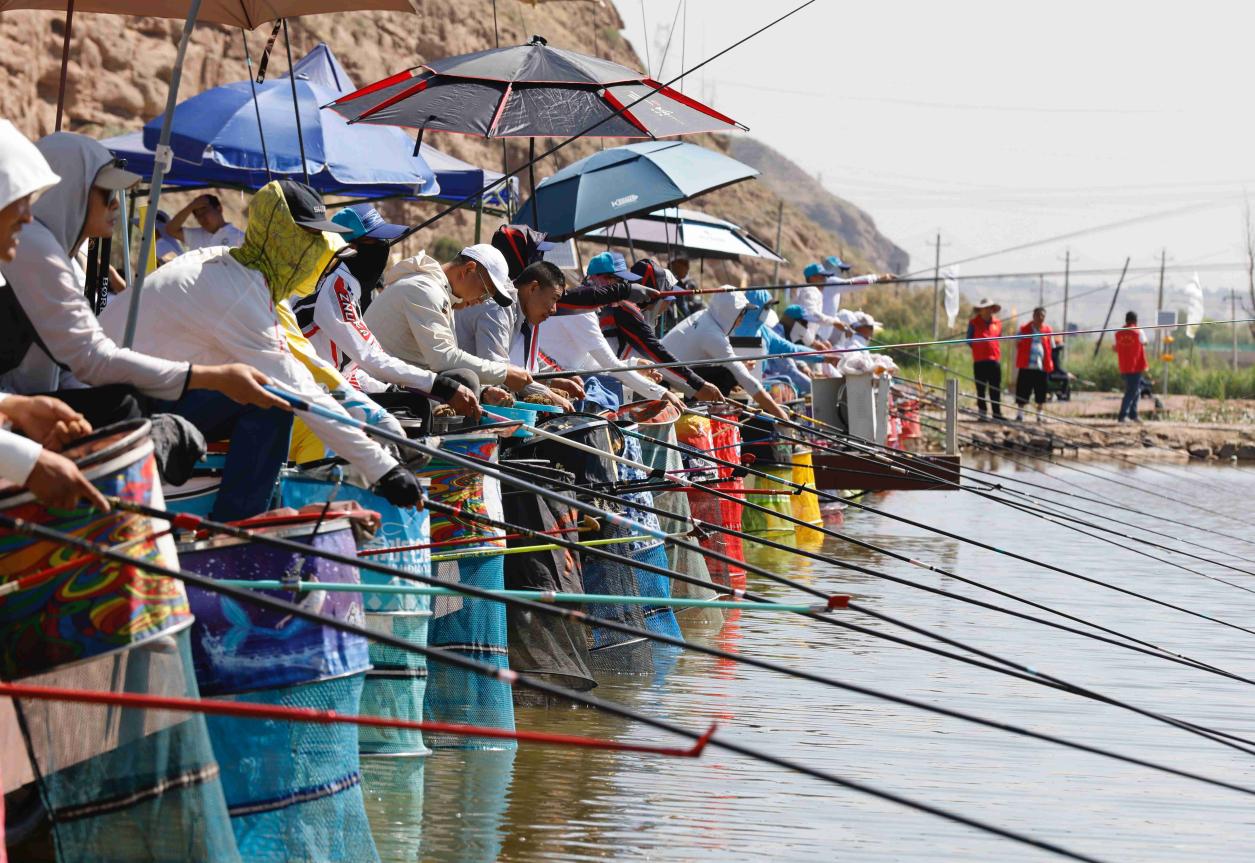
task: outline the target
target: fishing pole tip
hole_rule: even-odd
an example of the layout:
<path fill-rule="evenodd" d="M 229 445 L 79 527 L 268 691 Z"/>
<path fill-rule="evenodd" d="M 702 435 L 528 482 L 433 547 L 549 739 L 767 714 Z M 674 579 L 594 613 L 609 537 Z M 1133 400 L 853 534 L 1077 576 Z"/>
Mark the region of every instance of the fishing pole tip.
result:
<path fill-rule="evenodd" d="M 697 739 L 692 747 L 683 753 L 686 757 L 699 757 L 703 752 L 708 744 L 711 740 L 718 727 L 718 722 L 712 722 L 706 731 Z"/>

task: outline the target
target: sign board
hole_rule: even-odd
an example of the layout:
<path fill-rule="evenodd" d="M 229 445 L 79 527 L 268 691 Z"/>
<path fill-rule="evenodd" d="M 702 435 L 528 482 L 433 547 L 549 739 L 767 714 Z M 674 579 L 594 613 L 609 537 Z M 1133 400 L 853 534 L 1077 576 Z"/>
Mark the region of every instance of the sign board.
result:
<path fill-rule="evenodd" d="M 1159 326 L 1175 326 L 1178 322 L 1176 309 L 1158 309 L 1156 324 Z"/>
<path fill-rule="evenodd" d="M 577 261 L 574 238 L 558 244 L 553 248 L 543 253 L 544 260 L 554 264 L 564 270 L 572 270 L 578 272 L 582 269 Z"/>

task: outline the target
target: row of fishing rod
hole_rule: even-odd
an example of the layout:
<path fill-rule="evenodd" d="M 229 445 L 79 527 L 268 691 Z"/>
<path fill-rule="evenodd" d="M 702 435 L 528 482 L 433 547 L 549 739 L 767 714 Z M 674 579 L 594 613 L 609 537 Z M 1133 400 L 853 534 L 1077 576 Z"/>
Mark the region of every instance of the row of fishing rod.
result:
<path fill-rule="evenodd" d="M 658 538 L 710 558 L 744 567 L 748 572 L 807 593 L 822 601 L 788 612 L 1125 709 L 1243 752 L 1255 752 L 1255 742 L 1212 728 L 1146 710 L 1039 671 L 1018 662 L 900 620 L 865 606 L 864 604 L 800 583 L 754 565 L 714 552 L 686 539 L 663 535 Z M 795 669 L 744 655 L 692 644 L 601 618 L 593 618 L 581 611 L 562 608 L 556 605 L 557 596 L 538 603 L 529 598 L 491 591 L 482 591 L 459 584 L 449 584 L 366 560 L 340 561 L 426 585 L 425 587 L 519 605 L 539 613 L 559 615 L 587 626 L 604 626 L 632 635 L 720 657 L 763 669 L 1036 738 L 1251 794 L 1251 789 L 1007 724 L 910 700 L 889 693 L 845 683 L 826 675 Z M 816 528 L 808 522 L 798 522 L 798 526 L 819 531 L 823 536 L 839 539 L 912 565 L 956 579 L 1019 603 L 1025 603 L 1040 612 L 1070 620 L 1069 624 L 953 593 L 854 563 L 793 547 L 698 519 L 689 520 L 695 530 L 714 531 L 741 538 L 743 540 L 887 580 L 1242 682 L 1255 682 L 1215 666 L 1184 656 L 1127 633 L 1120 632 L 824 527 Z M 504 483 L 522 488 L 598 518 L 604 518 L 642 532 L 644 535 L 659 533 L 617 514 L 569 497 L 561 491 L 578 493 L 583 490 L 573 484 L 564 484 L 547 478 L 542 486 L 527 480 L 497 464 L 455 454 L 365 427 L 362 428 L 395 444 L 430 456 L 437 455 L 463 467 L 491 475 Z M 758 422 L 774 421 L 781 439 L 791 439 L 822 451 L 840 448 L 844 453 L 853 445 L 869 463 L 883 463 L 888 458 L 904 471 L 922 472 L 912 459 L 893 450 L 888 452 L 824 428 L 808 417 L 806 424 L 779 421 L 758 414 L 749 415 Z M 712 744 L 1008 837 L 1045 847 L 1038 840 L 1010 833 L 994 826 L 982 824 L 919 801 L 910 801 L 752 748 L 725 742 L 721 737 L 708 738 Z M 523 526 L 458 512 L 458 518 L 653 572 L 671 579 L 691 582 L 718 591 L 720 586 L 658 567 L 653 567 L 601 548 L 532 530 Z M 808 486 L 796 486 L 793 491 L 815 493 L 819 498 L 856 507 L 1097 584 L 1104 583 L 1056 566 L 1026 558 L 967 537 L 893 515 L 850 498 L 823 492 Z M 170 520 L 176 526 L 228 534 L 269 545 L 280 541 L 239 528 L 234 528 L 184 516 L 178 516 L 153 508 L 119 502 L 118 507 L 139 512 L 153 518 Z M 961 653 L 868 628 L 832 616 L 828 611 L 847 608 L 960 651 Z M 754 501 L 673 475 L 664 474 L 633 462 L 632 466 L 644 469 L 656 483 L 699 489 L 751 509 L 769 510 Z M 148 566 L 118 553 L 58 534 L 41 527 L 10 522 L 7 526 L 66 543 L 86 553 L 114 560 L 124 559 L 135 565 Z M 525 686 L 541 682 L 483 665 L 425 646 L 420 651 L 435 661 L 450 661 L 472 670 Z M 590 696 L 579 696 L 544 683 L 542 690 L 620 714 L 666 730 L 677 731 L 677 727 L 618 709 Z M 235 594 L 243 602 L 256 595 L 219 583 L 201 583 L 212 580 L 186 578 L 183 573 L 164 572 L 199 587 Z M 703 459 L 780 482 L 775 476 L 704 453 Z M 736 601 L 745 607 L 774 603 L 746 591 Z M 317 410 L 289 394 L 280 393 L 300 410 Z M 1199 615 L 1225 625 L 1234 625 L 1178 606 L 1168 605 L 1180 612 Z M 400 649 L 417 650 L 417 646 L 393 638 L 394 643 L 384 642 Z M 607 502 L 629 503 L 608 493 L 598 493 Z M 1050 849 L 1078 859 L 1092 859 L 1050 846 Z M 342 626 L 313 614 L 311 617 L 326 625 Z M 320 555 L 324 552 L 300 546 L 303 553 Z M 695 741 L 702 736 L 688 731 L 679 731 Z M 533 433 L 549 434 L 539 427 L 527 427 Z M 651 604 L 665 604 L 664 598 L 650 598 Z M 442 512 L 442 506 L 432 502 L 432 511 Z M 630 503 L 638 509 L 651 510 L 637 502 Z M 1150 602 L 1155 598 L 1132 594 Z M 378 633 L 364 633 L 379 641 Z M 711 421 L 735 422 L 722 417 Z M 550 436 L 572 445 L 559 435 Z M 655 508 L 658 514 L 675 515 Z M 973 493 L 989 493 L 972 488 Z"/>

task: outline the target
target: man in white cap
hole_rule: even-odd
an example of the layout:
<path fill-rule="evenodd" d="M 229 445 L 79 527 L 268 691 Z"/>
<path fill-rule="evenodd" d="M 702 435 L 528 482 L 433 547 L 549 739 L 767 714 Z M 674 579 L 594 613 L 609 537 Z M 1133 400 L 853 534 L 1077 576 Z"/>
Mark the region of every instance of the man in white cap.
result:
<path fill-rule="evenodd" d="M 490 300 L 505 308 L 517 301 L 504 255 L 490 244 L 482 243 L 464 248 L 454 260 L 442 265 L 424 251 L 391 267 L 384 275 L 384 288 L 365 312 L 365 322 L 386 352 L 408 363 L 436 372 L 456 375 L 476 393 L 480 386 L 503 385 L 513 392 L 521 392 L 532 380 L 531 374 L 521 366 L 482 357 L 458 347 L 453 311 Z"/>
<path fill-rule="evenodd" d="M 988 298 L 982 298 L 974 307 L 974 314 L 968 324 L 967 337 L 973 360 L 973 373 L 977 395 L 978 421 L 987 422 L 986 389 L 992 408 L 993 419 L 1000 422 L 1003 418 L 1001 407 L 1001 343 L 995 339 L 1002 335 L 1002 325 L 995 315 L 1002 307 Z"/>
<path fill-rule="evenodd" d="M 59 400 L 48 397 L 27 397 L 0 392 L 0 419 L 16 431 L 0 427 L 0 480 L 26 486 L 43 504 L 64 508 L 73 508 L 80 499 L 86 499 L 98 508 L 108 510 L 108 505 L 101 494 L 82 474 L 74 463 L 57 452 L 71 439 L 91 432 L 91 426 L 82 416 Z M 36 148 L 8 120 L 0 120 L 0 262 L 12 261 L 16 254 L 22 228 L 33 221 L 31 206 L 35 196 L 58 183 L 60 179 Z M 13 297 L 0 275 L 0 289 L 6 302 Z"/>
<path fill-rule="evenodd" d="M 117 191 L 134 186 L 141 178 L 123 169 L 100 143 L 79 134 L 59 132 L 38 140 L 34 145 L 61 180 L 31 207 L 33 221 L 22 231 L 22 240 L 11 261 L 0 261 L 0 270 L 12 291 L 10 308 L 0 315 L 0 389 L 24 394 L 54 392 L 98 427 L 140 413 L 131 388 L 156 399 L 176 400 L 189 390 L 217 390 L 236 402 L 264 407 L 285 407 L 284 403 L 262 388 L 269 379 L 255 369 L 240 363 L 208 364 L 173 361 L 121 347 L 104 333 L 84 294 L 86 274 L 74 259 L 87 238 L 111 236 L 118 212 Z"/>

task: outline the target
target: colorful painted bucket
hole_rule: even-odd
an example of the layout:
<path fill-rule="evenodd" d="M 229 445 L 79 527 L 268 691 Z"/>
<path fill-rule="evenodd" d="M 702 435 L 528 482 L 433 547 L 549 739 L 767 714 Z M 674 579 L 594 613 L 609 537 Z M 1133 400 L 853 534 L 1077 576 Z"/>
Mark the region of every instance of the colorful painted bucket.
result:
<path fill-rule="evenodd" d="M 430 665 L 423 712 L 429 720 L 513 729 L 515 723 L 510 686 L 500 681 L 437 661 Z M 433 601 L 428 644 L 498 668 L 509 668 L 506 612 L 502 603 L 455 596 L 440 596 Z M 417 477 L 428 481 L 430 498 L 468 514 L 503 519 L 500 481 L 435 457 L 428 464 L 416 470 Z M 493 590 L 504 589 L 504 568 L 501 554 L 437 562 L 432 570 L 438 579 Z M 455 546 L 456 550 L 504 546 L 500 531 L 470 520 L 459 520 L 433 513 L 429 528 L 433 543 L 478 536 L 483 538 L 482 544 Z M 442 436 L 440 447 L 456 455 L 471 456 L 493 463 L 497 461 L 498 437 L 485 432 Z M 425 742 L 434 748 L 467 748 L 488 749 L 515 748 L 513 741 L 428 734 Z"/>
<path fill-rule="evenodd" d="M 755 471 L 767 474 L 772 478 L 751 474 L 745 478 L 746 498 L 754 507 L 744 506 L 742 514 L 742 527 L 747 533 L 762 534 L 794 534 L 794 523 L 780 516 L 792 517 L 792 489 L 786 484 L 792 481 L 793 465 L 763 464 L 754 466 Z M 771 512 L 764 512 L 756 507 L 763 507 Z"/>
<path fill-rule="evenodd" d="M 26 578 L 20 589 L 0 597 L 0 678 L 16 679 L 135 646 L 191 624 L 191 615 L 183 585 L 177 580 L 152 574 L 140 568 L 88 558 L 59 572 L 54 569 L 84 555 L 55 542 L 11 534 L 0 536 L 0 584 Z M 147 421 L 140 420 L 104 430 L 83 440 L 65 453 L 104 494 L 158 506 L 164 505 Z M 146 517 L 118 510 L 104 514 L 88 508 L 56 509 L 43 506 L 23 489 L 12 486 L 0 492 L 0 510 L 9 515 L 110 547 L 126 542 L 125 554 L 159 565 L 178 566 L 172 540 L 152 538 L 154 523 Z"/>
<path fill-rule="evenodd" d="M 813 492 L 807 491 L 791 496 L 792 514 L 795 518 L 818 526 L 824 524 L 818 496 Z M 791 481 L 795 484 L 816 488 L 813 462 L 813 451 L 798 447 L 793 454 L 793 464 Z"/>
<path fill-rule="evenodd" d="M 366 638 L 313 622 L 291 618 L 288 614 L 247 604 L 218 593 L 194 587 L 189 589 L 189 598 L 196 620 L 192 636 L 193 657 L 202 692 L 213 695 L 281 687 L 363 672 L 369 667 Z M 181 544 L 179 552 L 185 568 L 214 579 L 249 580 L 285 579 L 358 584 L 358 569 L 323 558 L 219 535 L 206 540 Z M 344 555 L 355 556 L 356 546 L 348 519 L 329 518 L 321 523 L 254 527 L 253 532 L 297 542 Z M 360 593 L 280 590 L 259 593 L 298 604 L 308 611 L 360 626 L 365 622 Z"/>

